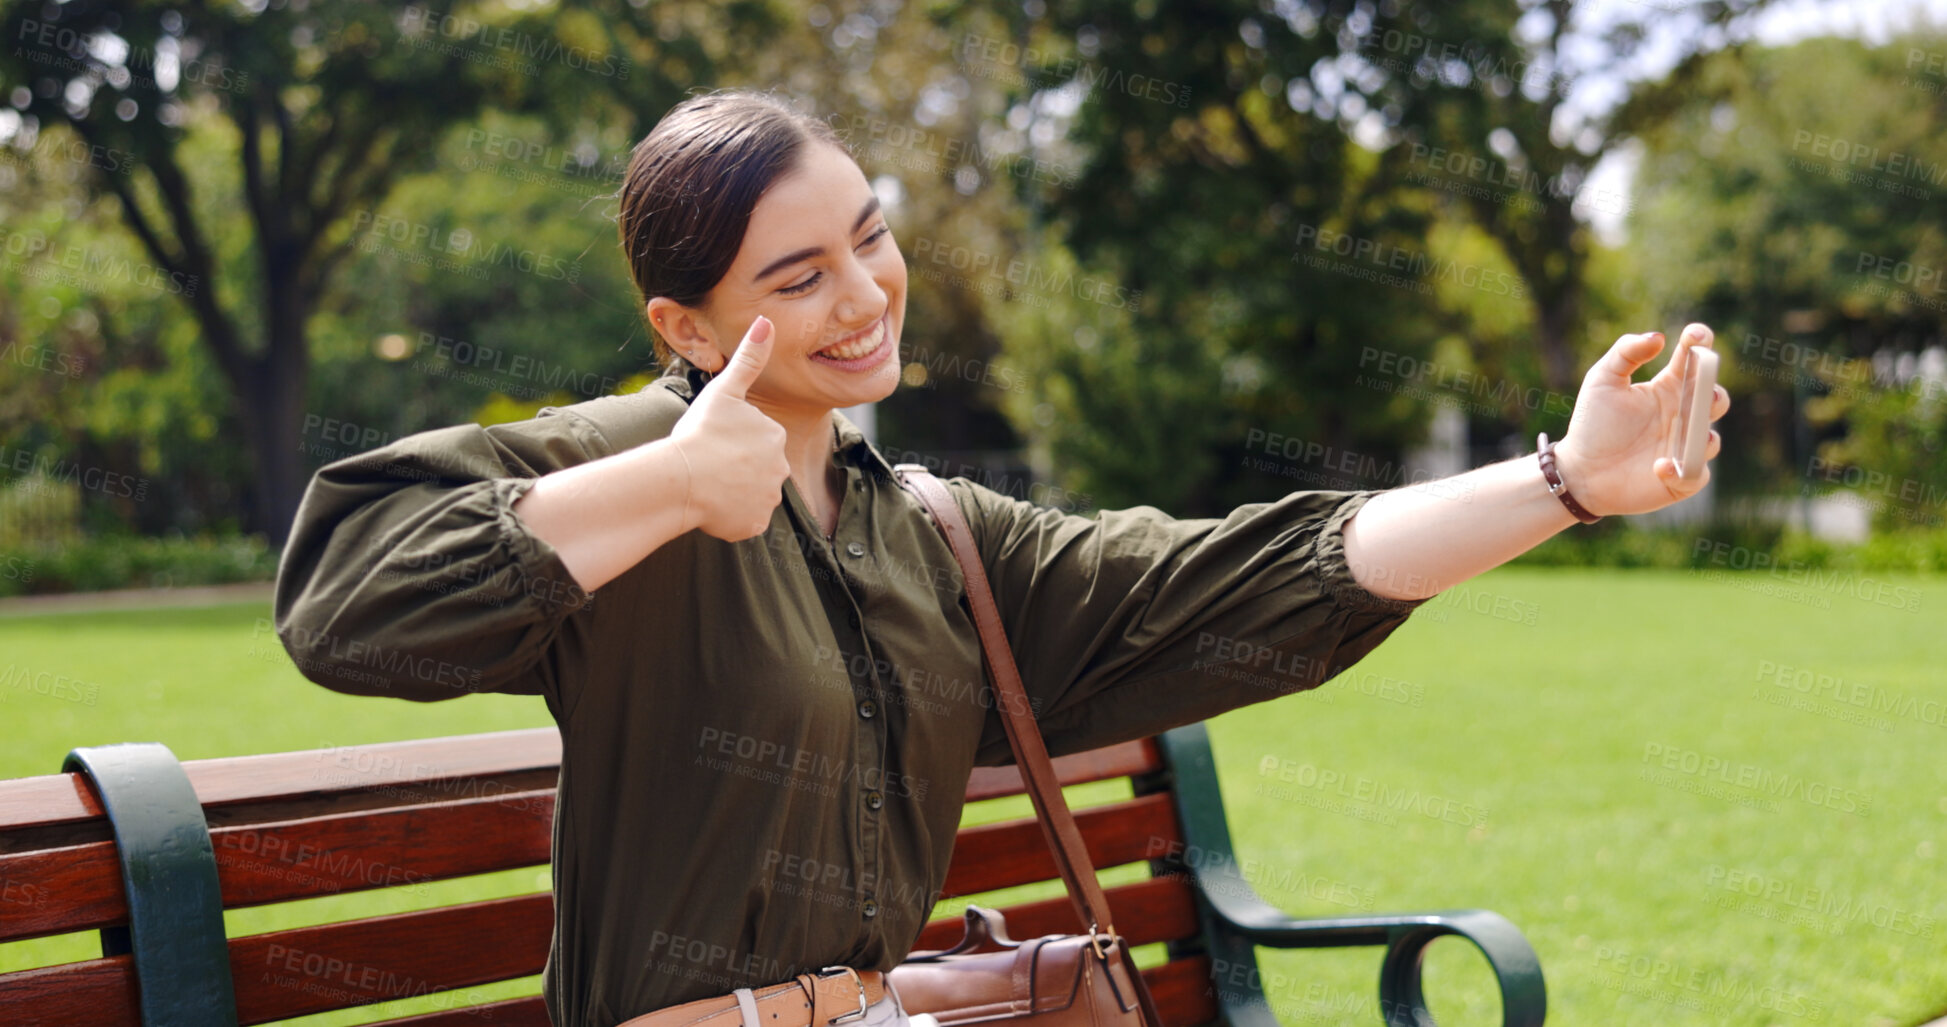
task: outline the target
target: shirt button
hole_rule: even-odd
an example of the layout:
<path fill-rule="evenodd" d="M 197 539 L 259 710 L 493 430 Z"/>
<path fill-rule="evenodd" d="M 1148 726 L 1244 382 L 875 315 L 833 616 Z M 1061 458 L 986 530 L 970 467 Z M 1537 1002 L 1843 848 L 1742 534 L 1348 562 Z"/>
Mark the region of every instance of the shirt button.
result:
<path fill-rule="evenodd" d="M 868 807 L 873 810 L 878 810 L 882 808 L 883 804 L 883 796 L 881 792 L 877 790 L 872 790 L 867 793 L 866 800 Z"/>
<path fill-rule="evenodd" d="M 856 558 L 865 555 L 866 549 L 862 543 L 855 541 L 847 545 L 846 550 L 849 555 Z"/>
<path fill-rule="evenodd" d="M 856 612 L 850 612 L 847 619 L 850 627 L 855 629 L 860 627 L 860 618 Z"/>
<path fill-rule="evenodd" d="M 854 483 L 856 491 L 864 491 L 865 487 L 865 482 L 862 477 L 857 479 Z"/>
<path fill-rule="evenodd" d="M 875 716 L 877 711 L 877 707 L 875 701 L 869 698 L 859 702 L 858 711 L 862 718 L 869 719 Z"/>
<path fill-rule="evenodd" d="M 868 919 L 875 918 L 878 910 L 878 905 L 875 900 L 868 898 L 863 901 L 860 908 L 862 915 Z"/>

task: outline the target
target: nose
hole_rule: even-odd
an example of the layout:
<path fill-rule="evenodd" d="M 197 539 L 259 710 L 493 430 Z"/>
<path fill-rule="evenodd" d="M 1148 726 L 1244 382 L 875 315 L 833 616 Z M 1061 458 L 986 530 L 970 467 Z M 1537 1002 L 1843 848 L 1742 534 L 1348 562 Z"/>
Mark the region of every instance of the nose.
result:
<path fill-rule="evenodd" d="M 833 311 L 847 334 L 861 329 L 886 311 L 888 304 L 888 294 L 874 276 L 871 268 L 854 254 L 848 262 L 840 284 L 840 295 Z"/>

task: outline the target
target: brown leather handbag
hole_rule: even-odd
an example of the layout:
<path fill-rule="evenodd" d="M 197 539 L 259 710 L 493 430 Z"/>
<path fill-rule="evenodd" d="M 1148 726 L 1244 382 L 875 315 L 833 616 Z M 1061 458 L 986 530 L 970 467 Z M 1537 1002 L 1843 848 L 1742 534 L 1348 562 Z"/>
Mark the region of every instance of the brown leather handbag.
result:
<path fill-rule="evenodd" d="M 966 934 L 960 943 L 946 950 L 914 953 L 886 975 L 908 1014 L 929 1013 L 944 1027 L 1009 1020 L 1035 1020 L 1038 1027 L 1164 1027 L 1125 941 L 1115 933 L 1104 894 L 1041 737 L 968 524 L 943 483 L 920 465 L 900 464 L 893 469 L 901 485 L 918 497 L 946 538 L 960 567 L 1010 744 L 1084 933 L 1013 941 L 999 911 L 973 906 L 966 911 Z"/>

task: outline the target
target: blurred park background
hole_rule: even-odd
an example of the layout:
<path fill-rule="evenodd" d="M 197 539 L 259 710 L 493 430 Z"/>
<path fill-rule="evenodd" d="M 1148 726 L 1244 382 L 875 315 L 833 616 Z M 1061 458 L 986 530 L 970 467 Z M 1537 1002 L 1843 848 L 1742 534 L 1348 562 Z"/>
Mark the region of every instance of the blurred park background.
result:
<path fill-rule="evenodd" d="M 1510 914 L 1541 949 L 1560 1023 L 1912 1025 L 1947 1012 L 1936 839 L 1947 816 L 1947 773 L 1930 746 L 1947 720 L 1937 602 L 1947 564 L 1947 3 L 1756 0 L 1020 0 L 959 3 L 576 0 L 417 4 L 284 0 L 215 4 L 0 1 L 0 596 L 269 581 L 304 484 L 319 465 L 432 427 L 497 422 L 643 385 L 657 372 L 616 240 L 614 194 L 633 143 L 685 94 L 733 84 L 776 90 L 836 127 L 882 198 L 912 274 L 901 391 L 864 413 L 883 452 L 1077 513 L 1147 502 L 1189 517 L 1303 488 L 1384 489 L 1532 451 L 1536 430 L 1560 436 L 1585 367 L 1621 333 L 1711 324 L 1734 401 L 1707 493 L 1663 514 L 1563 532 L 1513 567 L 1442 597 L 1360 669 L 1411 687 L 1348 687 L 1221 718 L 1213 727 L 1243 851 L 1352 883 L 1388 908 L 1486 905 Z M 266 630 L 267 599 L 220 607 L 112 613 L 0 610 L 6 775 L 49 773 L 72 745 L 159 738 L 188 758 L 549 723 L 540 702 L 480 697 L 421 711 L 306 686 Z M 1262 764 L 1301 755 L 1478 801 L 1494 818 L 1471 832 L 1409 821 L 1395 832 L 1266 795 Z M 1374 953 L 1277 957 L 1284 1022 L 1368 1023 Z M 1700 786 L 1680 766 L 1697 753 L 1785 772 L 1852 796 L 1848 810 Z M 1466 954 L 1436 949 L 1456 1024 L 1494 1022 Z M 0 946 L 0 968 L 86 954 L 87 938 Z M 1716 982 L 1707 995 L 1629 969 L 1645 953 Z M 1739 891 L 1753 878 L 1845 901 L 1813 909 Z M 1723 640 L 1715 651 L 1643 640 L 1685 624 Z M 1330 914 L 1296 886 L 1266 891 L 1288 909 Z"/>
<path fill-rule="evenodd" d="M 1531 449 L 1537 429 L 1561 434 L 1586 364 L 1622 332 L 1713 324 L 1735 401 L 1709 495 L 1654 523 L 1613 521 L 1568 533 L 1534 559 L 1748 568 L 1759 552 L 1814 565 L 1945 568 L 1947 235 L 1947 45 L 1919 3 L 1201 2 L 1197 3 L 485 3 L 438 7 L 317 1 L 211 7 L 75 0 L 6 3 L 0 83 L 0 594 L 265 577 L 310 472 L 323 463 L 426 428 L 507 419 L 643 384 L 653 362 L 616 242 L 613 194 L 633 143 L 684 94 L 727 84 L 777 89 L 836 126 L 886 200 L 912 279 L 904 388 L 875 413 L 878 444 L 1072 510 L 1150 502 L 1180 515 L 1208 514 L 1297 487 L 1384 488 Z"/>

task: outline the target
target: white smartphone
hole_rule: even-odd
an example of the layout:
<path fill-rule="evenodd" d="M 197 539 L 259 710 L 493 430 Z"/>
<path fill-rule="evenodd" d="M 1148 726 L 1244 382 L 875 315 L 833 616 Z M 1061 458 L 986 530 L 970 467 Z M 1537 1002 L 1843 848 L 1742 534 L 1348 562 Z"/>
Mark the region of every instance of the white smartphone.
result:
<path fill-rule="evenodd" d="M 1677 429 L 1672 437 L 1668 455 L 1676 464 L 1681 480 L 1693 481 L 1702 476 L 1706 467 L 1705 455 L 1710 429 L 1710 415 L 1719 365 L 1719 355 L 1712 349 L 1693 345 L 1688 347 L 1677 421 Z"/>

